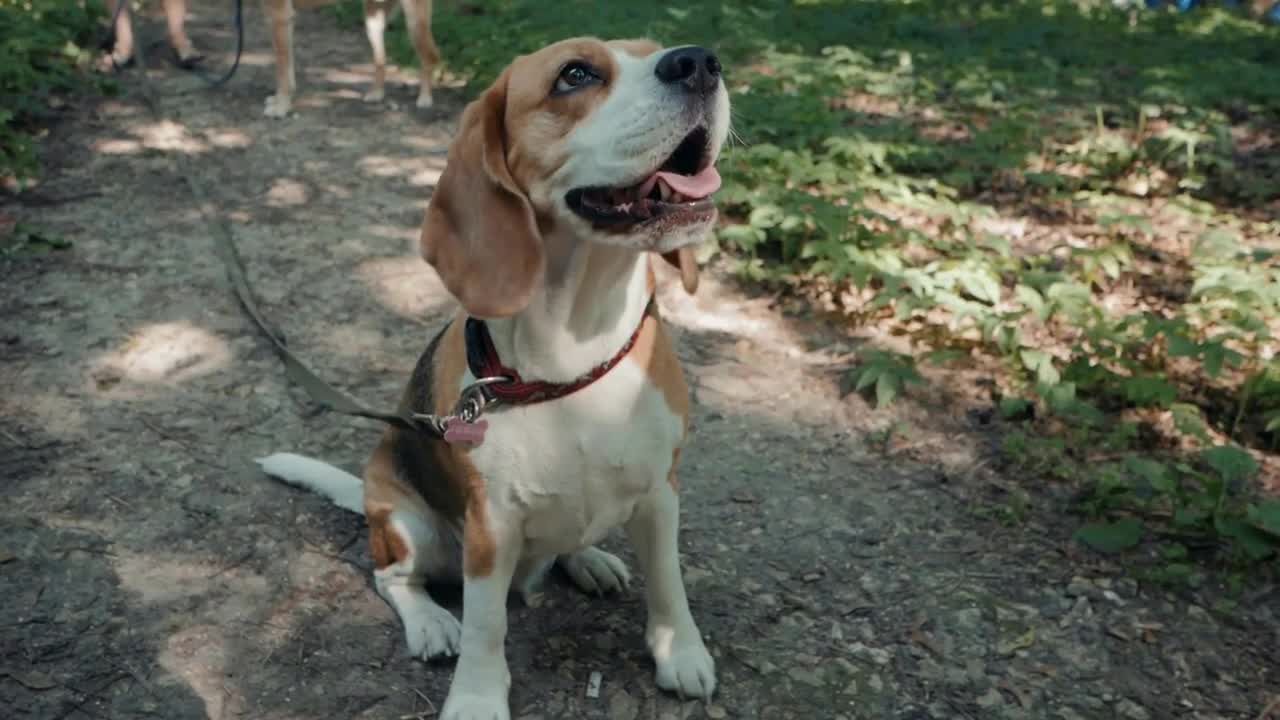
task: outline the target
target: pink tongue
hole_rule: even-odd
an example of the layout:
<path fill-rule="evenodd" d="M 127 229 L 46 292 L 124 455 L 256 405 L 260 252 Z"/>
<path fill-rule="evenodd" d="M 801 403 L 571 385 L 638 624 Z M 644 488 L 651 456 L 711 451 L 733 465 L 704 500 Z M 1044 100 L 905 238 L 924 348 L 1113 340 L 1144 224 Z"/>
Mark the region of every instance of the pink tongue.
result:
<path fill-rule="evenodd" d="M 646 196 L 654 183 L 660 180 L 673 191 L 690 199 L 702 199 L 714 193 L 721 185 L 721 178 L 715 166 L 709 166 L 697 174 L 690 176 L 669 172 L 659 171 L 642 186 L 641 198 Z"/>

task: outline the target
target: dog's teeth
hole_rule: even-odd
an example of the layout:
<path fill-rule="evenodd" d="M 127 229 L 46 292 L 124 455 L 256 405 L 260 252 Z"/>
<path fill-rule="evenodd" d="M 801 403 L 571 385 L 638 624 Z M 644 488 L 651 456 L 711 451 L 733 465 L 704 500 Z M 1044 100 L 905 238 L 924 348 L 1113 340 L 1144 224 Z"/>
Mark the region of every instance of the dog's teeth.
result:
<path fill-rule="evenodd" d="M 668 202 L 674 193 L 670 187 L 665 182 L 659 181 L 657 184 L 660 194 L 660 199 L 665 202 Z"/>

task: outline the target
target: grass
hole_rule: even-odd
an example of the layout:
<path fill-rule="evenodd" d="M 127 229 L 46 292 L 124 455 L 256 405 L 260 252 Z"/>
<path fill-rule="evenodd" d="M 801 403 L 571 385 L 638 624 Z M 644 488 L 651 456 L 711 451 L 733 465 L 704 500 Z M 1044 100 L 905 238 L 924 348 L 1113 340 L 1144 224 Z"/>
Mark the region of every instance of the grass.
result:
<path fill-rule="evenodd" d="M 1280 31 L 1220 9 L 1184 13 L 1115 11 L 1109 2 L 1009 0 L 961 3 L 902 0 L 759 0 L 616 3 L 497 1 L 438 4 L 434 30 L 449 68 L 481 88 L 516 54 L 584 31 L 603 37 L 649 36 L 663 42 L 709 44 L 723 56 L 733 97 L 735 130 L 745 140 L 722 159 L 724 223 L 715 250 L 729 255 L 745 279 L 800 297 L 865 341 L 846 384 L 884 407 L 904 396 L 933 403 L 931 385 L 950 385 L 952 401 L 986 412 L 1002 438 L 999 462 L 1012 475 L 1037 482 L 1067 482 L 1082 489 L 1078 540 L 1100 552 L 1152 559 L 1163 578 L 1182 583 L 1200 560 L 1217 560 L 1243 574 L 1274 560 L 1280 536 L 1280 343 Z M 406 39 L 395 29 L 391 52 L 404 65 L 414 62 Z M 346 22 L 359 25 L 358 2 L 337 9 Z"/>

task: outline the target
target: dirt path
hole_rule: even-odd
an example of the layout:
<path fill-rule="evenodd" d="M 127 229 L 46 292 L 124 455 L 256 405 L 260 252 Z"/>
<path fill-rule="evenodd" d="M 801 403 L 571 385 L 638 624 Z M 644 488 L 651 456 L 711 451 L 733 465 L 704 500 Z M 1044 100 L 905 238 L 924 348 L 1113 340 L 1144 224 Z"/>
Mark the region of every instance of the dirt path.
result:
<path fill-rule="evenodd" d="M 358 469 L 379 429 L 371 423 L 314 413 L 232 300 L 203 221 L 173 170 L 173 153 L 186 153 L 215 192 L 216 210 L 232 222 L 265 308 L 321 374 L 372 403 L 391 403 L 424 343 L 446 315 L 450 300 L 414 250 L 418 224 L 462 99 L 441 89 L 434 118 L 412 115 L 410 89 L 393 90 L 399 108 L 376 109 L 360 103 L 369 62 L 362 36 L 335 28 L 327 15 L 303 12 L 297 33 L 304 80 L 298 116 L 280 123 L 260 117 L 271 79 L 258 3 L 250 1 L 247 66 L 225 91 L 192 94 L 170 124 L 155 124 L 130 96 L 78 108 L 51 140 L 49 196 L 97 189 L 103 196 L 52 207 L 6 209 L 75 244 L 65 252 L 0 259 L 0 504 L 0 708 L 17 718 L 426 718 L 442 702 L 452 668 L 407 660 L 396 619 L 371 588 L 362 521 L 260 476 L 251 458 L 289 448 Z M 1209 611 L 1215 593 L 1189 600 L 1144 587 L 1068 546 L 1060 498 L 1044 492 L 1012 523 L 987 514 L 1004 482 L 981 471 L 981 443 L 950 431 L 923 438 L 925 463 L 867 448 L 867 430 L 879 423 L 858 398 L 838 398 L 830 339 L 743 295 L 714 272 L 693 300 L 667 282 L 660 297 L 695 387 L 694 440 L 683 456 L 683 550 L 693 607 L 718 661 L 722 691 L 710 708 L 655 693 L 643 645 L 640 593 L 595 601 L 553 582 L 544 608 L 513 608 L 509 642 L 514 716 L 532 718 L 1236 718 L 1259 720 L 1280 689 L 1278 603 L 1266 588 L 1226 614 Z M 227 40 L 216 12 L 195 20 L 192 32 L 209 48 Z M 155 74 L 165 93 L 193 86 L 167 67 Z M 604 677 L 599 699 L 584 694 L 593 670 Z"/>

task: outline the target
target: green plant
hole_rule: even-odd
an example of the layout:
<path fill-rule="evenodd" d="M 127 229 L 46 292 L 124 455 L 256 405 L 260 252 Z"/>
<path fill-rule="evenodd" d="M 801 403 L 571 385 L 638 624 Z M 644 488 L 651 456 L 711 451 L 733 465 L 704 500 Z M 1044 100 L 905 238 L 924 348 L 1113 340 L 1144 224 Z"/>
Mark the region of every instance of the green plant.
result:
<path fill-rule="evenodd" d="M 32 146 L 32 134 L 50 114 L 50 99 L 56 94 L 69 92 L 83 87 L 84 79 L 77 67 L 87 56 L 85 49 L 100 31 L 97 21 L 102 12 L 100 3 L 83 0 L 0 0 L 0 178 L 7 175 L 24 176 L 35 174 L 36 162 Z"/>

